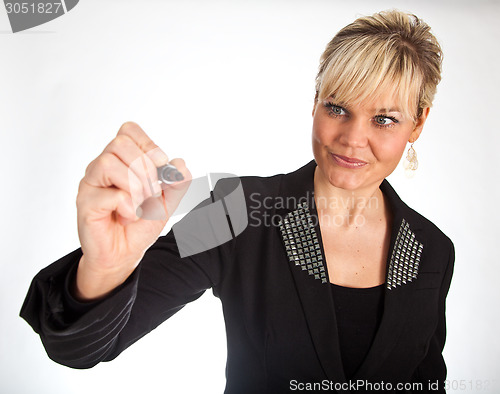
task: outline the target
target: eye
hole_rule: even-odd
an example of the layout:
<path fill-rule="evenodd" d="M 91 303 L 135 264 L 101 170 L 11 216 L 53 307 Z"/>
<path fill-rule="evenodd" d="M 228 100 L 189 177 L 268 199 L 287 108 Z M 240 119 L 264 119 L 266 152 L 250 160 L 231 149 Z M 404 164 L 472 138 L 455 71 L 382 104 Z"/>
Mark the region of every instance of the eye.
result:
<path fill-rule="evenodd" d="M 398 123 L 398 120 L 393 117 L 391 117 L 383 115 L 377 115 L 379 116 L 375 116 L 374 120 L 377 127 L 391 127 Z"/>
<path fill-rule="evenodd" d="M 329 114 L 335 117 L 347 115 L 346 110 L 340 106 L 334 104 L 329 102 L 325 102 L 324 105 L 328 110 Z"/>

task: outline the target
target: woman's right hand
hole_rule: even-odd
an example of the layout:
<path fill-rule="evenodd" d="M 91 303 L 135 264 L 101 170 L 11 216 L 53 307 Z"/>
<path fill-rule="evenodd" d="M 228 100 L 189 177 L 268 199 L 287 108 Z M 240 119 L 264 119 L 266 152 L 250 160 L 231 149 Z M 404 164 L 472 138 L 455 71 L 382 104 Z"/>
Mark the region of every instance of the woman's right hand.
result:
<path fill-rule="evenodd" d="M 83 255 L 79 264 L 73 291 L 76 298 L 83 301 L 95 300 L 104 296 L 126 280 L 138 265 L 146 250 L 155 242 L 189 186 L 191 175 L 182 159 L 169 160 L 166 154 L 158 148 L 142 129 L 136 123 L 128 122 L 122 125 L 117 135 L 97 158 L 89 164 L 79 186 L 77 201 L 78 231 Z M 170 185 L 159 184 L 156 168 L 169 163 L 173 165 L 183 174 L 184 180 Z"/>

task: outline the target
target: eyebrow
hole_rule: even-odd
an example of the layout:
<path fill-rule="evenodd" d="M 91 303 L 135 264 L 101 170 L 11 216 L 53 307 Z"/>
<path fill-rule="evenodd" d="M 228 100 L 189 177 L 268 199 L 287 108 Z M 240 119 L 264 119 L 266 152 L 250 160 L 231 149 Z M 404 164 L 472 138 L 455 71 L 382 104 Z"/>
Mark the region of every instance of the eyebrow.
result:
<path fill-rule="evenodd" d="M 373 108 L 369 111 L 381 113 L 396 112 L 402 113 L 401 109 L 397 107 L 393 108 L 382 108 L 376 109 L 378 108 Z"/>
<path fill-rule="evenodd" d="M 383 113 L 398 112 L 402 114 L 403 114 L 403 111 L 398 107 L 394 107 L 392 108 L 373 108 L 369 109 L 370 112 L 379 113 Z M 329 96 L 336 104 L 337 105 L 349 110 L 349 105 L 336 99 L 334 95 Z"/>
<path fill-rule="evenodd" d="M 346 109 L 350 106 L 346 103 L 342 102 L 339 100 L 333 95 L 330 96 L 326 98 L 328 99 L 329 97 L 335 104 L 336 105 L 340 106 Z"/>

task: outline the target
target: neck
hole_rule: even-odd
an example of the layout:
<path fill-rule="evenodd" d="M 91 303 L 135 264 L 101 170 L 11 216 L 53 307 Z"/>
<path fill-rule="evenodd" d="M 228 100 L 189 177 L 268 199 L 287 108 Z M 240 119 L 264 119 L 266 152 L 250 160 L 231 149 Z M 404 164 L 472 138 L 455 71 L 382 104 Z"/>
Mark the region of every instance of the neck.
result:
<path fill-rule="evenodd" d="M 316 167 L 314 178 L 314 191 L 315 203 L 319 214 L 323 221 L 338 227 L 349 228 L 356 228 L 370 220 L 379 217 L 384 210 L 384 198 L 378 184 L 373 184 L 362 189 L 348 190 L 333 186 L 324 176 L 320 169 Z"/>

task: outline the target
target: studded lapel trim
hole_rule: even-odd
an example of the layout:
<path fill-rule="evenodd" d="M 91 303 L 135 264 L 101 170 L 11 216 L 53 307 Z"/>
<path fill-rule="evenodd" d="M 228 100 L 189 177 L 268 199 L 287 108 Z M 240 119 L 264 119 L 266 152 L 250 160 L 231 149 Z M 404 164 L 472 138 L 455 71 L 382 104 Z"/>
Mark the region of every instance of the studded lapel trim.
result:
<path fill-rule="evenodd" d="M 322 283 L 328 283 L 322 252 L 307 203 L 299 203 L 296 210 L 289 213 L 279 222 L 279 226 L 289 261 Z M 386 287 L 390 290 L 413 281 L 417 278 L 421 254 L 423 250 L 423 244 L 416 239 L 415 234 L 410 228 L 408 222 L 403 218 L 398 231 L 387 270 Z"/>
<path fill-rule="evenodd" d="M 289 213 L 280 221 L 279 225 L 288 258 L 294 265 L 305 271 L 315 279 L 319 280 L 323 283 L 327 283 L 328 281 L 324 265 L 324 261 L 321 249 L 311 216 L 307 203 L 299 203 L 296 210 Z"/>
<path fill-rule="evenodd" d="M 414 232 L 410 229 L 407 221 L 403 217 L 395 242 L 388 268 L 386 283 L 386 287 L 390 290 L 413 281 L 413 279 L 417 278 L 421 254 L 423 250 L 423 244 L 416 239 Z"/>

